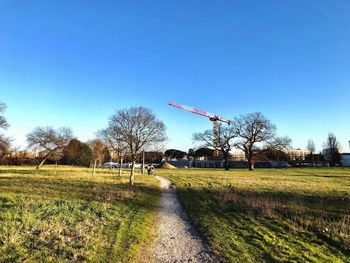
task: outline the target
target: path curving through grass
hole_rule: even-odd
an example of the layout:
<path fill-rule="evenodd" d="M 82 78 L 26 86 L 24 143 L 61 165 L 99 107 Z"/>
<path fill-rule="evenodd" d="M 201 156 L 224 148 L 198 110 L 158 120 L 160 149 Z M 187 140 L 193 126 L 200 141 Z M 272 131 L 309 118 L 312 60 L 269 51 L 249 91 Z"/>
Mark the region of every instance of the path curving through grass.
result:
<path fill-rule="evenodd" d="M 152 251 L 153 256 L 157 262 L 215 262 L 204 242 L 190 223 L 185 212 L 180 204 L 176 194 L 176 189 L 170 181 L 160 176 L 156 176 L 156 179 L 160 181 L 162 190 L 162 192 L 157 220 L 158 224 L 157 229 L 158 240 L 154 245 Z"/>

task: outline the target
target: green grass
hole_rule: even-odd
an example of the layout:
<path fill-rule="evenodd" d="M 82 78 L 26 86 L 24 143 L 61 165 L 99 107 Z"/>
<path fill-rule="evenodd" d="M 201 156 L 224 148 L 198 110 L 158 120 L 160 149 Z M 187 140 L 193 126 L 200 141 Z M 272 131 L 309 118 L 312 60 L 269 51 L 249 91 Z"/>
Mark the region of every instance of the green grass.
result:
<path fill-rule="evenodd" d="M 72 261 L 105 262 L 125 262 L 136 261 L 141 248 L 153 241 L 152 231 L 154 227 L 155 209 L 159 199 L 158 183 L 153 177 L 141 176 L 136 176 L 136 185 L 132 188 L 128 186 L 127 172 L 120 178 L 110 170 L 98 170 L 96 176 L 92 176 L 90 169 L 67 167 L 51 167 L 47 166 L 38 171 L 31 167 L 0 167 L 0 262 L 63 262 Z"/>
<path fill-rule="evenodd" d="M 241 170 L 224 171 L 211 169 L 167 170 L 158 171 L 163 175 L 175 183 L 179 191 L 179 197 L 193 222 L 208 241 L 211 248 L 224 262 L 350 262 L 350 169 L 311 169 L 263 169 L 252 172 Z"/>
<path fill-rule="evenodd" d="M 157 169 L 156 174 L 162 175 L 173 181 L 177 186 L 180 198 L 193 222 L 208 241 L 211 248 L 224 262 L 349 262 L 350 254 L 350 169 L 313 169 L 287 169 L 283 170 L 263 169 L 252 172 L 241 170 L 224 171 L 212 169 L 166 170 Z M 128 187 L 127 170 L 121 178 L 108 169 L 98 170 L 96 176 L 92 176 L 91 170 L 83 168 L 47 166 L 38 171 L 31 167 L 4 167 L 0 168 L 0 262 L 60 262 L 73 261 L 96 262 L 137 262 L 145 247 L 154 241 L 153 231 L 155 226 L 155 207 L 158 203 L 159 197 L 158 183 L 153 177 L 137 175 L 135 188 Z"/>

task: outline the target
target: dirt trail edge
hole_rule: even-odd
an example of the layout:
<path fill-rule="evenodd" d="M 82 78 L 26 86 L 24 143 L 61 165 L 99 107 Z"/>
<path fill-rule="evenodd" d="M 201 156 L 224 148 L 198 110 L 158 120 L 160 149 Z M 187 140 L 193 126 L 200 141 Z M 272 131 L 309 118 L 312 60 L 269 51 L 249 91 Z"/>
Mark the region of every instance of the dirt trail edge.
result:
<path fill-rule="evenodd" d="M 184 210 L 180 204 L 176 194 L 176 188 L 170 181 L 160 176 L 156 176 L 156 179 L 160 181 L 162 190 L 162 194 L 160 202 L 157 221 L 158 225 L 156 230 L 158 238 L 152 249 L 154 260 L 158 262 L 218 262 L 210 254 L 205 244 L 194 228 L 192 227 Z"/>

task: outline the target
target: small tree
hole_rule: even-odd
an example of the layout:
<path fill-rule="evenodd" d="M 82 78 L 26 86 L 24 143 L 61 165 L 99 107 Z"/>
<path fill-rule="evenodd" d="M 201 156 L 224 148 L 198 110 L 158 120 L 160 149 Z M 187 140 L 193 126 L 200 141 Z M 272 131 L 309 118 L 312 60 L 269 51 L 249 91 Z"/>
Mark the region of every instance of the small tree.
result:
<path fill-rule="evenodd" d="M 194 156 L 198 158 L 199 157 L 203 157 L 207 159 L 210 159 L 214 157 L 214 150 L 207 147 L 201 147 L 194 151 Z"/>
<path fill-rule="evenodd" d="M 307 143 L 307 149 L 309 152 L 311 157 L 312 163 L 313 167 L 314 165 L 314 154 L 316 150 L 316 147 L 314 141 L 311 139 L 309 139 Z"/>
<path fill-rule="evenodd" d="M 126 148 L 126 144 L 122 139 L 118 130 L 113 127 L 108 127 L 108 128 L 98 131 L 98 136 L 110 149 L 110 150 L 118 155 L 119 165 L 118 173 L 120 177 L 122 174 L 122 169 L 123 161 L 127 147 Z"/>
<path fill-rule="evenodd" d="M 58 151 L 62 151 L 66 145 L 68 145 L 69 141 L 73 138 L 72 132 L 70 128 L 63 127 L 56 130 L 51 127 L 36 127 L 31 133 L 27 134 L 27 139 L 28 147 L 37 150 L 41 151 L 45 151 L 45 154 L 43 158 L 36 168 L 39 169 L 51 155 L 56 154 Z"/>
<path fill-rule="evenodd" d="M 336 137 L 333 133 L 330 132 L 328 135 L 327 140 L 324 144 L 324 146 L 326 153 L 327 158 L 330 162 L 330 166 L 335 166 L 336 163 L 340 163 L 340 154 L 339 152 L 340 148 L 340 144 Z"/>
<path fill-rule="evenodd" d="M 186 156 L 186 152 L 180 151 L 182 150 L 173 149 L 169 149 L 164 152 L 164 157 L 166 157 L 168 159 L 174 159 L 172 158 L 178 159 L 182 159 Z"/>
<path fill-rule="evenodd" d="M 157 119 L 151 110 L 143 107 L 133 107 L 131 108 L 118 111 L 117 113 L 110 118 L 109 127 L 114 130 L 120 139 L 126 146 L 132 161 L 132 166 L 129 181 L 130 185 L 134 185 L 134 179 L 135 165 L 137 156 L 141 151 L 153 146 L 163 143 L 166 139 L 165 126 L 163 122 Z"/>
<path fill-rule="evenodd" d="M 88 166 L 86 167 L 90 166 L 92 157 L 90 146 L 76 139 L 72 139 L 66 147 L 64 148 L 63 153 L 63 163 L 69 165 Z"/>
<path fill-rule="evenodd" d="M 8 153 L 9 153 L 10 139 L 8 138 L 4 135 L 0 133 L 0 158 Z M 9 126 L 9 125 L 5 117 L 5 116 L 1 115 L 5 112 L 6 108 L 6 104 L 0 102 L 0 131 L 1 129 L 6 130 Z"/>
<path fill-rule="evenodd" d="M 235 142 L 235 147 L 243 151 L 248 162 L 249 170 L 254 170 L 254 159 L 257 153 L 259 153 L 261 148 L 262 144 L 266 143 L 271 144 L 275 138 L 276 134 L 276 128 L 274 124 L 269 120 L 260 112 L 256 112 L 240 116 L 235 118 L 233 122 L 233 129 L 235 133 L 240 138 Z"/>
<path fill-rule="evenodd" d="M 222 127 L 222 125 L 220 125 L 218 136 L 218 138 L 215 137 L 217 136 L 212 129 L 207 130 L 201 133 L 195 133 L 193 136 L 193 140 L 197 142 L 203 143 L 203 147 L 209 147 L 214 149 L 215 150 L 220 151 L 224 159 L 224 166 L 225 170 L 229 170 L 228 160 L 231 148 L 232 148 L 233 143 L 233 139 L 237 137 L 235 130 L 231 127 Z"/>
<path fill-rule="evenodd" d="M 101 164 L 101 163 L 105 156 L 106 147 L 101 140 L 97 139 L 93 139 L 95 140 L 91 140 L 88 144 L 91 150 L 92 158 L 93 175 L 95 175 L 96 171 L 97 164 Z"/>
<path fill-rule="evenodd" d="M 187 156 L 191 159 L 193 159 L 194 155 L 195 157 L 195 153 L 194 149 L 190 148 L 188 151 Z"/>
<path fill-rule="evenodd" d="M 164 154 L 160 151 L 147 151 L 149 152 L 145 152 L 145 162 L 148 163 L 161 163 L 164 156 Z"/>

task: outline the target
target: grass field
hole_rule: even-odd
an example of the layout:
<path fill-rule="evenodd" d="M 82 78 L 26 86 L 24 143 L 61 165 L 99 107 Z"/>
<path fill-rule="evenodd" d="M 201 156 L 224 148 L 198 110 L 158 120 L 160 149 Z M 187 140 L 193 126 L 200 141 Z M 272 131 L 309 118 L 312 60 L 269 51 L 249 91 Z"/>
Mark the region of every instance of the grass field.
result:
<path fill-rule="evenodd" d="M 175 183 L 179 191 L 179 195 L 191 219 L 208 241 L 212 249 L 226 262 L 350 262 L 350 169 L 311 169 L 263 169 L 252 172 L 241 170 L 226 171 L 209 169 L 169 170 L 158 171 L 163 175 Z"/>
<path fill-rule="evenodd" d="M 109 170 L 98 170 L 97 175 L 92 177 L 91 170 L 82 168 L 64 167 L 46 167 L 41 170 L 36 170 L 32 167 L 17 168 L 0 167 L 0 262 L 56 262 L 79 261 L 102 262 L 129 262 L 135 260 L 142 247 L 154 241 L 151 233 L 154 227 L 154 208 L 159 198 L 158 183 L 153 177 L 141 176 L 136 176 L 136 184 L 134 188 L 128 187 L 128 179 L 126 174 L 120 178 Z"/>
<path fill-rule="evenodd" d="M 308 169 L 262 169 L 251 172 L 244 170 L 187 169 L 169 170 L 156 169 L 156 174 L 169 178 L 175 183 L 179 191 L 179 196 L 193 222 L 209 243 L 212 250 L 225 262 L 350 262 L 350 169 L 312 168 Z M 128 187 L 127 171 L 121 178 L 108 169 L 99 169 L 96 176 L 92 176 L 91 170 L 82 168 L 45 166 L 42 170 L 36 170 L 32 167 L 0 167 L 0 262 L 55 262 L 78 261 L 103 262 L 123 262 L 138 261 L 137 257 L 143 253 L 143 249 L 154 240 L 153 232 L 155 225 L 155 208 L 160 196 L 157 182 L 154 177 L 137 175 L 135 188 Z"/>

